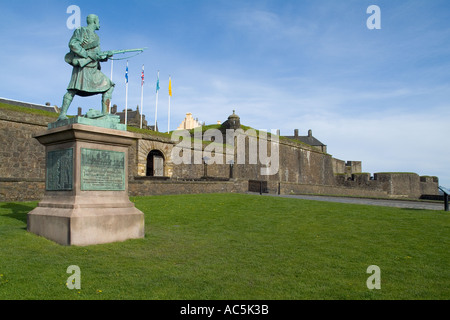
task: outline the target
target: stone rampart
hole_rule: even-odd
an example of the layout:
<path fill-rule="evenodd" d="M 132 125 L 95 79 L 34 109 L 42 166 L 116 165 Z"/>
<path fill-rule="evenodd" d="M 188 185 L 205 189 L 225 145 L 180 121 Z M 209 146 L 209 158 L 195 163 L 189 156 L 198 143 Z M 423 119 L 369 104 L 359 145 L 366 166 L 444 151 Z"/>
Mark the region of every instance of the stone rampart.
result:
<path fill-rule="evenodd" d="M 0 108 L 0 201 L 13 201 L 36 200 L 41 199 L 45 190 L 45 148 L 36 140 L 31 137 L 35 134 L 41 133 L 46 130 L 48 122 L 55 121 L 55 118 L 32 114 L 24 113 Z"/>
<path fill-rule="evenodd" d="M 166 195 L 189 194 L 212 193 L 245 193 L 248 189 L 248 180 L 235 179 L 227 181 L 211 181 L 203 180 L 205 181 L 185 180 L 170 180 L 162 181 L 142 178 L 138 178 L 129 182 L 129 188 L 130 196 Z"/>
<path fill-rule="evenodd" d="M 399 198 L 406 198 L 417 199 L 424 195 L 438 195 L 438 177 L 420 177 L 415 173 L 375 173 L 372 178 L 370 173 L 351 174 L 351 178 L 347 178 L 346 175 L 336 175 L 336 180 L 337 186 L 341 186 L 350 190 L 353 189 L 357 193 L 378 192 L 385 193 L 388 197 Z"/>
<path fill-rule="evenodd" d="M 129 149 L 129 162 L 128 175 L 130 195 L 144 195 L 221 192 L 248 192 L 248 180 L 267 181 L 267 192 L 284 194 L 295 193 L 307 193 L 362 196 L 419 198 L 423 195 L 438 195 L 438 181 L 436 177 L 420 176 L 414 173 L 376 173 L 373 178 L 367 173 L 361 173 L 361 162 L 344 162 L 305 144 L 287 139 L 280 139 L 277 145 L 279 156 L 278 170 L 270 175 L 263 175 L 262 170 L 265 166 L 258 159 L 257 163 L 250 164 L 250 139 L 245 139 L 245 164 L 238 163 L 233 148 L 207 148 L 217 158 L 222 158 L 222 164 L 212 163 L 205 165 L 202 160 L 206 148 L 205 144 L 191 145 L 191 164 L 187 163 L 175 164 L 172 153 L 175 143 L 168 138 L 154 135 L 137 134 L 135 141 Z M 47 130 L 47 124 L 55 121 L 55 117 L 0 108 L 0 201 L 40 200 L 45 192 L 45 150 L 33 136 Z M 159 150 L 164 156 L 164 180 L 149 179 L 145 178 L 147 156 L 151 150 Z M 268 156 L 271 151 L 271 142 L 259 136 L 258 145 L 254 150 L 258 151 L 262 143 L 267 143 Z M 228 161 L 230 153 L 234 156 L 233 168 Z"/>

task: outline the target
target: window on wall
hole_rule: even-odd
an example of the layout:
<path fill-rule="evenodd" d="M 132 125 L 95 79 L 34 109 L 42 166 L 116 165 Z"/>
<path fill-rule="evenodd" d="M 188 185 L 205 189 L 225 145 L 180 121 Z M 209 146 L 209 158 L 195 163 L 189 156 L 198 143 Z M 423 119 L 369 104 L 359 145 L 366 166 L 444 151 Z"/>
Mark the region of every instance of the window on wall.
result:
<path fill-rule="evenodd" d="M 147 167 L 146 176 L 164 177 L 164 156 L 162 152 L 158 150 L 153 150 L 148 154 L 147 159 Z"/>

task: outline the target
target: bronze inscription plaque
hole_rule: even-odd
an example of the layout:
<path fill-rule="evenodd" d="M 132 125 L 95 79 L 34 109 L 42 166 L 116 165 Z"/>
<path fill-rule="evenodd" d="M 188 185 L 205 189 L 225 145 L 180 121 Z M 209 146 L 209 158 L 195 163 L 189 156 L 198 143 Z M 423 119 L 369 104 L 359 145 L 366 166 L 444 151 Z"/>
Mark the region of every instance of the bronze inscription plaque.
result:
<path fill-rule="evenodd" d="M 70 149 L 56 150 L 47 152 L 46 171 L 46 190 L 51 191 L 68 191 L 72 190 L 73 186 L 73 150 L 71 147 Z"/>
<path fill-rule="evenodd" d="M 81 190 L 86 191 L 125 191 L 125 152 L 120 152 L 104 150 L 81 148 Z"/>

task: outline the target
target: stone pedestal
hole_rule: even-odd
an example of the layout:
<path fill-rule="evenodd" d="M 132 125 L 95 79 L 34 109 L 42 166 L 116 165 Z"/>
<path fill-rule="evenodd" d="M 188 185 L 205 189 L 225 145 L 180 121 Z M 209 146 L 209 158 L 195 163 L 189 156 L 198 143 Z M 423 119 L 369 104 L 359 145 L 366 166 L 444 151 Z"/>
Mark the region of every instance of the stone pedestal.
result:
<path fill-rule="evenodd" d="M 88 245 L 106 243 L 144 237 L 144 214 L 135 207 L 128 197 L 128 148 L 136 139 L 135 135 L 126 131 L 82 124 L 78 120 L 64 126 L 49 126 L 49 130 L 34 137 L 46 147 L 46 190 L 44 198 L 35 209 L 28 214 L 27 221 L 27 230 L 63 245 Z"/>

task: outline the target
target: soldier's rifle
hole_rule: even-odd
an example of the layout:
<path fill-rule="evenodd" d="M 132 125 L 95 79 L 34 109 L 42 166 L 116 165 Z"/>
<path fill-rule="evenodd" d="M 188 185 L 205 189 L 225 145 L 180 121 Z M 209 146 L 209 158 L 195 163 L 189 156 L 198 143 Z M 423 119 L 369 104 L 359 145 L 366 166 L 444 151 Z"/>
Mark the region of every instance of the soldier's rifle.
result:
<path fill-rule="evenodd" d="M 126 59 L 131 57 L 115 59 L 110 58 L 117 54 L 132 53 L 137 53 L 136 55 L 141 53 L 147 48 L 139 48 L 137 49 L 131 49 L 119 50 L 105 51 L 97 55 L 97 59 L 87 58 L 78 58 L 74 57 L 71 62 L 67 61 L 68 63 L 74 66 L 84 67 L 90 63 L 94 61 L 99 61 L 107 59 L 116 60 L 121 60 Z M 67 60 L 67 56 L 66 59 Z"/>

